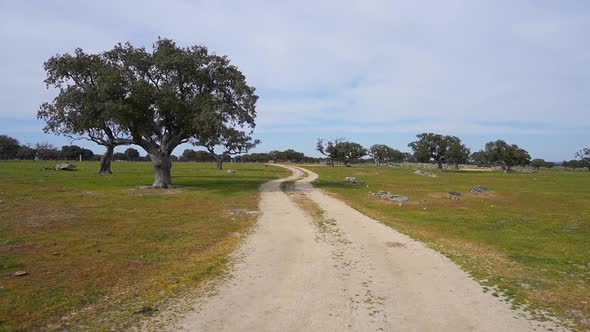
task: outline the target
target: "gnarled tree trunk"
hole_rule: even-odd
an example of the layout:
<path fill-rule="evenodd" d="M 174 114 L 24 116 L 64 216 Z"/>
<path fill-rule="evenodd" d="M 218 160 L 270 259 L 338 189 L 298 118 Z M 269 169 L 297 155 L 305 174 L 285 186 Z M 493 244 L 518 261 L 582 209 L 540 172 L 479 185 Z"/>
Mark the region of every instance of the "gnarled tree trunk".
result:
<path fill-rule="evenodd" d="M 153 165 L 155 178 L 154 182 L 152 186 L 155 188 L 168 188 L 172 186 L 171 179 L 171 173 L 172 161 L 170 155 L 171 153 L 158 151 L 159 152 L 150 152 L 149 155 Z"/>
<path fill-rule="evenodd" d="M 111 167 L 113 154 L 115 146 L 107 146 L 107 149 L 102 157 L 101 157 L 99 174 L 112 174 L 112 172 Z"/>
<path fill-rule="evenodd" d="M 217 170 L 222 170 L 223 168 L 223 156 L 215 156 L 216 162 L 216 166 Z"/>
<path fill-rule="evenodd" d="M 439 171 L 443 171 L 443 164 L 441 160 L 436 160 L 437 164 L 437 170 Z"/>

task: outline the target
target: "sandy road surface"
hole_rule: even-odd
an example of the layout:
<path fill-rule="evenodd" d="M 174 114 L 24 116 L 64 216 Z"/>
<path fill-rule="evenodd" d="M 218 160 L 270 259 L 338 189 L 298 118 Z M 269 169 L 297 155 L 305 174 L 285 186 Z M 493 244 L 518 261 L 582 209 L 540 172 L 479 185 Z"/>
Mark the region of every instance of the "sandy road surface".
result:
<path fill-rule="evenodd" d="M 231 276 L 219 286 L 216 295 L 199 301 L 194 310 L 173 326 L 170 330 L 211 331 L 503 331 L 522 331 L 543 330 L 556 327 L 521 318 L 505 303 L 482 290 L 481 286 L 445 257 L 417 242 L 366 216 L 311 186 L 317 175 L 299 168 L 285 166 L 295 173 L 289 178 L 268 182 L 261 187 L 260 216 L 256 230 L 245 241 L 236 254 L 238 258 Z M 305 212 L 298 208 L 280 188 L 281 181 L 297 179 L 302 176 L 306 177 L 297 182 L 296 189 L 317 203 L 325 212 L 326 218 L 334 220 L 319 228 Z"/>

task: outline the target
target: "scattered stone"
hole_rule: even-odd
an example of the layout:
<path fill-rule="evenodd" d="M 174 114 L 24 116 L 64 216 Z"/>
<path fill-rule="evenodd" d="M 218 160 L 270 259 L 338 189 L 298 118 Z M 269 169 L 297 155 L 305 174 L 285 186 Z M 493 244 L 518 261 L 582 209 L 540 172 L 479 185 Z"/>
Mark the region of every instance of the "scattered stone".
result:
<path fill-rule="evenodd" d="M 471 193 L 475 193 L 476 194 L 486 192 L 490 190 L 486 187 L 481 185 L 475 185 L 470 191 Z"/>
<path fill-rule="evenodd" d="M 58 256 L 59 254 L 60 253 L 56 251 L 51 254 L 54 256 Z"/>
<path fill-rule="evenodd" d="M 252 211 L 245 209 L 230 209 L 229 208 L 228 213 L 232 215 L 239 214 L 249 214 L 251 215 L 258 214 L 261 212 L 257 211 Z"/>
<path fill-rule="evenodd" d="M 55 166 L 55 170 L 63 170 L 72 171 L 76 169 L 77 167 L 76 165 L 69 163 L 62 163 Z"/>
<path fill-rule="evenodd" d="M 389 247 L 394 248 L 398 248 L 405 247 L 407 246 L 403 243 L 399 242 L 395 242 L 387 241 L 386 244 Z"/>
<path fill-rule="evenodd" d="M 566 225 L 562 227 L 562 231 L 565 232 L 573 232 L 577 231 L 581 229 L 581 226 L 576 224 L 569 224 L 571 225 Z"/>
<path fill-rule="evenodd" d="M 354 185 L 358 185 L 363 184 L 363 182 L 354 177 L 345 177 L 344 182 L 346 183 L 350 183 Z"/>
<path fill-rule="evenodd" d="M 153 308 L 149 306 L 145 306 L 138 310 L 133 313 L 136 314 L 141 314 L 149 316 L 151 316 L 156 312 L 159 310 L 157 308 Z"/>
<path fill-rule="evenodd" d="M 450 199 L 454 200 L 458 200 L 461 195 L 461 193 L 457 192 L 455 192 L 451 191 L 450 193 L 449 191 L 447 197 Z"/>
<path fill-rule="evenodd" d="M 39 169 L 41 170 L 46 170 L 51 171 L 49 170 L 53 170 L 56 168 L 46 167 L 48 166 L 44 166 Z"/>
<path fill-rule="evenodd" d="M 29 274 L 27 271 L 17 271 L 12 275 L 15 276 L 25 276 Z"/>
<path fill-rule="evenodd" d="M 396 195 L 386 191 L 380 191 L 376 193 L 369 192 L 371 193 L 368 193 L 372 196 L 376 196 L 382 199 L 401 203 L 408 202 L 409 198 L 405 196 L 400 195 Z"/>
<path fill-rule="evenodd" d="M 524 218 L 520 219 L 501 219 L 497 220 L 497 223 L 531 223 L 532 221 L 532 219 Z"/>
<path fill-rule="evenodd" d="M 229 169 L 225 172 L 232 174 L 236 173 L 236 170 L 232 169 Z"/>
<path fill-rule="evenodd" d="M 430 172 L 425 171 L 421 170 L 416 170 L 414 173 L 421 176 L 432 177 L 437 177 L 437 175 Z"/>

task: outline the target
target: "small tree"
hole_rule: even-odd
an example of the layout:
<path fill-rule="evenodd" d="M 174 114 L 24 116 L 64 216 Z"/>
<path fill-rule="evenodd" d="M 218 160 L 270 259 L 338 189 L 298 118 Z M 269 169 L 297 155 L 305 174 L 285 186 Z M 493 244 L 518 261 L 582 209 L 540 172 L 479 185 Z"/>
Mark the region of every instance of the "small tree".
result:
<path fill-rule="evenodd" d="M 486 156 L 486 160 L 493 164 L 499 164 L 505 172 L 510 172 L 513 166 L 529 164 L 531 158 L 527 151 L 514 144 L 510 145 L 502 140 L 495 141 L 486 143 L 484 152 Z"/>
<path fill-rule="evenodd" d="M 17 156 L 19 151 L 20 145 L 17 139 L 4 135 L 0 135 L 0 159 L 15 159 Z"/>
<path fill-rule="evenodd" d="M 36 143 L 34 149 L 36 153 L 35 158 L 35 159 L 42 160 L 58 160 L 60 155 L 60 151 L 53 145 L 46 142 L 38 142 L 40 143 Z"/>
<path fill-rule="evenodd" d="M 337 160 L 341 161 L 347 166 L 349 166 L 351 162 L 358 160 L 367 155 L 366 149 L 361 145 L 357 143 L 345 141 L 341 141 L 343 142 L 338 142 L 335 146 Z"/>
<path fill-rule="evenodd" d="M 478 166 L 485 166 L 489 164 L 487 160 L 486 155 L 484 151 L 476 151 L 478 152 L 473 152 L 469 157 L 468 162 L 471 164 Z"/>
<path fill-rule="evenodd" d="M 439 134 L 429 133 L 424 133 L 417 135 L 418 140 L 408 144 L 412 149 L 417 160 L 421 162 L 428 162 L 431 160 L 436 161 L 439 172 L 443 170 L 443 163 L 447 161 L 449 156 L 449 150 L 453 147 L 455 147 L 455 151 L 453 157 L 457 159 L 465 151 L 460 151 L 465 147 L 461 145 L 460 139 L 454 136 L 444 136 Z"/>
<path fill-rule="evenodd" d="M 580 161 L 583 166 L 583 167 L 587 167 L 590 172 L 590 148 L 584 148 L 576 153 L 576 157 L 580 159 Z"/>
<path fill-rule="evenodd" d="M 17 155 L 17 159 L 24 160 L 34 160 L 36 155 L 36 152 L 34 148 L 29 145 L 21 145 L 19 148 Z"/>
<path fill-rule="evenodd" d="M 280 153 L 281 160 L 287 161 L 290 162 L 301 162 L 305 157 L 304 153 L 298 152 L 292 149 L 288 149 L 283 151 Z"/>
<path fill-rule="evenodd" d="M 384 162 L 398 162 L 403 160 L 404 158 L 403 154 L 400 151 L 383 144 L 375 144 L 370 147 L 367 152 L 374 160 L 376 166 L 378 166 Z"/>
<path fill-rule="evenodd" d="M 539 169 L 541 167 L 545 167 L 547 163 L 546 162 L 544 159 L 533 159 L 532 161 L 531 159 L 530 165 L 536 169 Z"/>
<path fill-rule="evenodd" d="M 243 131 L 238 130 L 234 128 L 218 128 L 216 135 L 208 135 L 207 137 L 194 142 L 192 144 L 204 147 L 216 161 L 218 170 L 223 170 L 223 163 L 224 159 L 229 158 L 233 155 L 246 153 L 260 143 L 260 140 L 254 140 Z"/>
<path fill-rule="evenodd" d="M 454 169 L 459 169 L 459 165 L 467 162 L 469 158 L 470 154 L 470 149 L 463 144 L 462 144 L 460 139 L 453 136 L 448 138 L 449 142 L 449 147 L 445 155 L 446 159 L 446 163 L 453 164 Z"/>
<path fill-rule="evenodd" d="M 72 160 L 76 160 L 81 157 L 80 156 L 85 160 L 90 160 L 94 155 L 94 154 L 91 150 L 79 147 L 80 146 L 72 145 L 68 145 L 66 146 L 62 146 L 61 150 L 62 158 Z"/>
<path fill-rule="evenodd" d="M 338 139 L 326 140 L 322 139 L 318 139 L 316 146 L 316 150 L 320 152 L 324 156 L 328 157 L 330 166 L 334 167 L 334 162 L 340 158 L 339 152 L 336 148 L 336 146 L 345 140 L 341 138 L 336 138 Z"/>
<path fill-rule="evenodd" d="M 139 151 L 133 148 L 127 148 L 124 152 L 124 153 L 129 161 L 137 161 L 140 159 L 140 155 Z"/>

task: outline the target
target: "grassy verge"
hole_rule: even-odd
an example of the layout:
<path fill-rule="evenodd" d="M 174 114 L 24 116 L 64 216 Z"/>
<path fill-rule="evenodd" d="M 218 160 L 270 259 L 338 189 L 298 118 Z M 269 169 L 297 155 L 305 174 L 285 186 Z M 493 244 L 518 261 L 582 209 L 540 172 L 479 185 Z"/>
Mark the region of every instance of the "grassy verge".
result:
<path fill-rule="evenodd" d="M 163 300 L 194 288 L 221 274 L 227 261 L 227 256 L 239 242 L 240 234 L 248 230 L 255 220 L 255 215 L 239 212 L 257 209 L 258 186 L 263 182 L 291 174 L 286 169 L 254 164 L 231 164 L 238 173 L 232 174 L 215 170 L 212 163 L 176 163 L 173 168 L 173 181 L 177 188 L 166 190 L 156 190 L 137 188 L 153 181 L 150 163 L 114 163 L 112 176 L 97 175 L 98 163 L 89 162 L 79 163 L 79 170 L 72 172 L 39 170 L 44 166 L 54 166 L 55 162 L 0 162 L 0 330 L 46 329 L 103 330 L 128 328 L 147 315 Z M 26 276 L 14 276 L 15 271 L 27 271 Z"/>
<path fill-rule="evenodd" d="M 414 238 L 421 240 L 445 254 L 469 272 L 490 290 L 498 288 L 517 306 L 525 306 L 539 318 L 550 317 L 544 313 L 549 311 L 574 328 L 585 330 L 590 329 L 590 226 L 590 172 L 543 172 L 528 174 L 517 173 L 507 174 L 496 172 L 445 172 L 434 178 L 417 176 L 412 169 L 366 166 L 349 167 L 307 167 L 320 175 L 320 182 L 315 185 L 335 194 L 355 208 Z M 383 200 L 368 193 L 380 190 L 410 197 L 411 201 L 403 204 Z M 347 176 L 355 176 L 366 185 L 356 186 L 339 183 Z M 474 195 L 468 191 L 475 185 L 485 185 L 492 192 Z M 451 191 L 462 193 L 458 200 L 449 199 L 446 194 Z"/>

